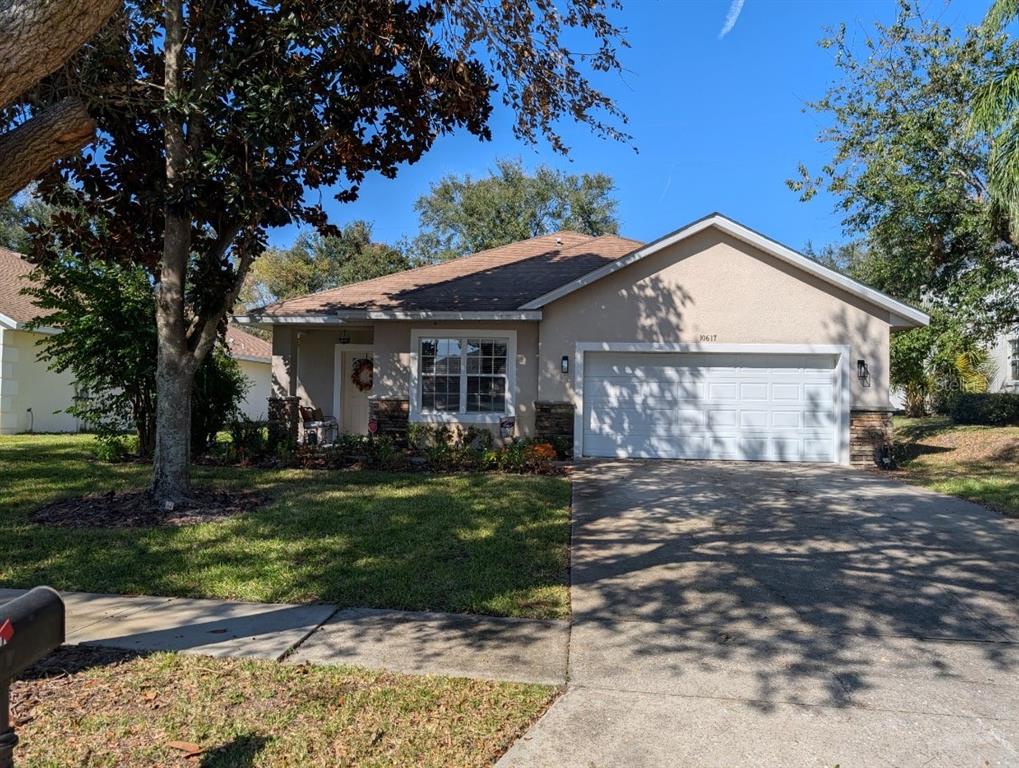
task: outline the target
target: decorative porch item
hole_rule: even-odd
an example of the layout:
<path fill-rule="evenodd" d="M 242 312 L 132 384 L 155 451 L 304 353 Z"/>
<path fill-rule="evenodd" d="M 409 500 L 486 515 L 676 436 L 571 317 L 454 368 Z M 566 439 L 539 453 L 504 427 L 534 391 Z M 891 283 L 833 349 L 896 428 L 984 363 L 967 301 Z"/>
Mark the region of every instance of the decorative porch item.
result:
<path fill-rule="evenodd" d="M 351 381 L 361 392 L 371 390 L 373 386 L 373 362 L 368 357 L 354 360 L 351 377 Z"/>

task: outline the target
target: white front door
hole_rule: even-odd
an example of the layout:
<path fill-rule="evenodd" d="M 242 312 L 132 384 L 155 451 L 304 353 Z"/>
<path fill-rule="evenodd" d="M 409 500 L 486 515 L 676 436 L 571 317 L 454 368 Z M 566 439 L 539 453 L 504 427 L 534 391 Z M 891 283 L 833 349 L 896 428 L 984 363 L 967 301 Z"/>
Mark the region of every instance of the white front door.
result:
<path fill-rule="evenodd" d="M 360 360 L 372 360 L 372 353 L 368 351 L 352 351 L 344 350 L 341 354 L 341 364 L 340 368 L 342 379 L 339 383 L 341 395 L 341 413 L 339 421 L 341 433 L 368 434 L 369 406 L 369 397 L 372 390 L 362 390 L 352 381 L 356 362 Z"/>
<path fill-rule="evenodd" d="M 584 456 L 823 462 L 836 462 L 839 430 L 837 396 L 837 355 L 673 352 L 587 352 L 584 361 L 583 402 L 583 452 Z"/>

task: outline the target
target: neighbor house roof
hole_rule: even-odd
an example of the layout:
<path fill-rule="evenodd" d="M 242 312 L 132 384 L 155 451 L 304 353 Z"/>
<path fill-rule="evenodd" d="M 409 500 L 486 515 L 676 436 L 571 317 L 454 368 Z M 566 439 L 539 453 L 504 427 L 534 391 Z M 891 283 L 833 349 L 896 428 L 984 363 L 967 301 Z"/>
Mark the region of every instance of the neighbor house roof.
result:
<path fill-rule="evenodd" d="M 21 294 L 21 290 L 31 284 L 27 277 L 34 267 L 16 252 L 0 247 L 0 327 L 16 329 L 45 314 L 34 305 L 29 297 Z"/>
<path fill-rule="evenodd" d="M 269 362 L 271 358 L 271 345 L 266 341 L 240 329 L 231 323 L 227 326 L 226 337 L 226 343 L 232 357 L 243 360 L 249 360 L 257 362 Z"/>
<path fill-rule="evenodd" d="M 31 321 L 49 314 L 48 310 L 43 310 L 33 304 L 31 298 L 21 293 L 22 289 L 32 284 L 28 277 L 34 266 L 16 252 L 0 247 L 0 327 L 16 330 L 24 328 Z M 271 355 L 271 347 L 269 343 L 231 324 L 227 328 L 226 341 L 232 357 L 260 362 L 269 362 Z M 51 330 L 40 328 L 41 331 Z"/>
<path fill-rule="evenodd" d="M 470 316 L 474 313 L 518 315 L 520 306 L 541 295 L 611 262 L 639 247 L 641 242 L 615 235 L 591 236 L 569 231 L 562 231 L 487 250 L 474 254 L 280 302 L 249 313 L 249 320 L 275 322 L 298 321 L 313 322 L 317 318 L 351 315 L 398 319 L 404 315 L 419 316 L 423 314 Z"/>

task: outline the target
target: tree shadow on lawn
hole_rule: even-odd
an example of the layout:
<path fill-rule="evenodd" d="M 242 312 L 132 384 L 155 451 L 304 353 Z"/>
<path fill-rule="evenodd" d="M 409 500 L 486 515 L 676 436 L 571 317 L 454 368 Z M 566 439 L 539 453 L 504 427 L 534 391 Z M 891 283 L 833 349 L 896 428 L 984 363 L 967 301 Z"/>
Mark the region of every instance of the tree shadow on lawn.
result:
<path fill-rule="evenodd" d="M 275 499 L 268 507 L 219 523 L 173 528 L 82 530 L 12 524 L 4 536 L 3 582 L 15 587 L 45 582 L 64 590 L 231 598 L 271 602 L 327 601 L 352 606 L 556 617 L 568 613 L 567 576 L 569 521 L 569 485 L 563 479 L 488 475 L 433 476 L 342 472 L 253 473 L 225 482 L 270 493 Z M 222 469 L 206 479 L 223 484 Z"/>

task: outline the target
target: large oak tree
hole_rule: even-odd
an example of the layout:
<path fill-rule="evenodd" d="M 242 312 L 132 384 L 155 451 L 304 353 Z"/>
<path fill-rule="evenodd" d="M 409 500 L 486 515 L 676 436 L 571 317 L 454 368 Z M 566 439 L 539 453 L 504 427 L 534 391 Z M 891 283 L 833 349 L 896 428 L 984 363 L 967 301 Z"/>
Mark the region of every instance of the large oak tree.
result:
<path fill-rule="evenodd" d="M 99 128 L 96 147 L 65 163 L 40 186 L 40 194 L 62 209 L 34 247 L 34 257 L 44 261 L 68 249 L 77 257 L 145 264 L 154 277 L 158 338 L 156 442 L 152 490 L 159 504 L 174 502 L 189 495 L 189 395 L 196 369 L 207 355 L 255 257 L 264 249 L 267 228 L 298 222 L 333 235 L 316 191 L 328 187 L 341 201 L 353 199 L 366 173 L 377 172 L 389 177 L 430 149 L 440 135 L 461 129 L 486 139 L 494 100 L 500 100 L 515 113 L 514 132 L 525 140 L 547 139 L 559 152 L 567 150 L 557 125 L 563 117 L 585 123 L 605 137 L 622 138 L 619 110 L 590 81 L 587 73 L 616 71 L 621 32 L 610 18 L 616 0 L 523 0 L 514 3 L 450 0 L 416 3 L 393 0 L 165 0 L 128 0 L 123 24 L 109 32 L 67 70 L 49 79 L 36 98 L 54 100 L 68 80 L 95 85 L 87 100 Z"/>

